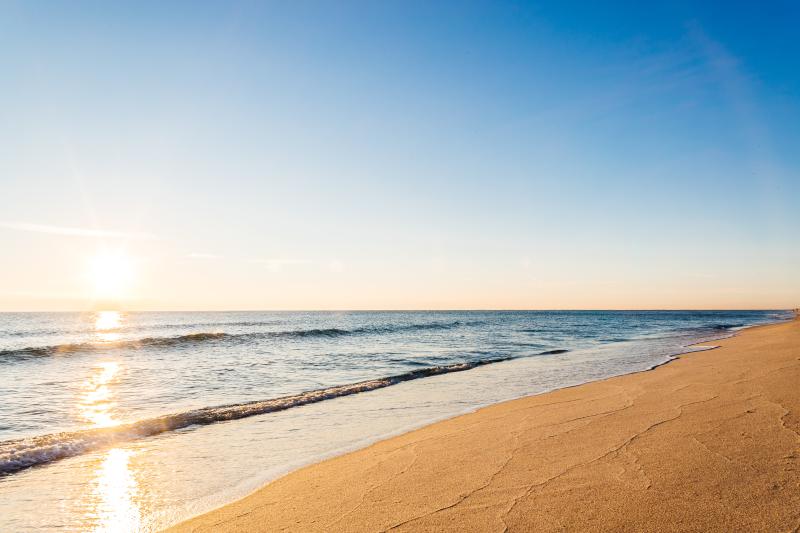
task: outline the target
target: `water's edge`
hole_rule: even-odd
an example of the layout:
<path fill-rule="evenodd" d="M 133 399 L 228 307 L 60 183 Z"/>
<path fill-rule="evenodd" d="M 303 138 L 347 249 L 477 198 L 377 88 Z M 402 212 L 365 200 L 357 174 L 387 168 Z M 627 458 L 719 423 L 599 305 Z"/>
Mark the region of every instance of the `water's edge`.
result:
<path fill-rule="evenodd" d="M 520 358 L 505 357 L 417 369 L 400 374 L 369 380 L 308 391 L 292 395 L 237 404 L 201 408 L 184 412 L 169 414 L 115 426 L 54 433 L 0 442 L 0 478 L 33 467 L 135 440 L 189 427 L 229 421 L 276 412 L 324 401 L 372 391 L 409 381 L 456 372 L 462 372 L 475 368 Z M 557 352 L 562 353 L 567 350 L 553 350 L 538 355 L 547 355 Z"/>

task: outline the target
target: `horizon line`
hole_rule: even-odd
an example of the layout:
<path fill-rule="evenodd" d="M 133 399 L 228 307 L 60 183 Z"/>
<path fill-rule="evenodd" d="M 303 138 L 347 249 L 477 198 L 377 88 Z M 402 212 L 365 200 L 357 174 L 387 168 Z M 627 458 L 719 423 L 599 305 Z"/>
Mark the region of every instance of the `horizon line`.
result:
<path fill-rule="evenodd" d="M 88 313 L 106 311 L 115 311 L 127 313 L 186 313 L 190 312 L 205 313 L 243 313 L 247 312 L 302 313 L 346 312 L 490 312 L 634 312 L 667 312 L 692 311 L 697 312 L 736 311 L 782 311 L 791 312 L 800 309 L 794 307 L 780 308 L 672 308 L 665 308 L 432 308 L 428 309 L 420 308 L 394 308 L 374 309 L 362 308 L 296 309 L 164 309 L 120 309 L 108 308 L 61 310 L 0 310 L 0 314 L 11 313 Z"/>

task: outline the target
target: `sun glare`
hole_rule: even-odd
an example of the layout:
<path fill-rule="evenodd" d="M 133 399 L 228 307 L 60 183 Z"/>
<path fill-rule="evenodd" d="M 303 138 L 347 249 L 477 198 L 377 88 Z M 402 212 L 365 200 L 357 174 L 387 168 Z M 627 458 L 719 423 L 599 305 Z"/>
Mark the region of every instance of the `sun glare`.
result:
<path fill-rule="evenodd" d="M 99 311 L 95 318 L 95 329 L 98 331 L 105 331 L 117 329 L 121 326 L 121 314 L 117 311 L 111 310 Z"/>
<path fill-rule="evenodd" d="M 119 330 L 122 326 L 123 318 L 123 314 L 115 310 L 103 310 L 96 313 L 94 317 L 95 329 L 95 334 L 100 341 L 111 342 L 118 341 L 121 337 Z"/>
<path fill-rule="evenodd" d="M 117 300 L 128 296 L 134 276 L 133 262 L 124 250 L 105 250 L 98 253 L 89 259 L 87 276 L 90 282 L 94 299 L 113 299 Z"/>

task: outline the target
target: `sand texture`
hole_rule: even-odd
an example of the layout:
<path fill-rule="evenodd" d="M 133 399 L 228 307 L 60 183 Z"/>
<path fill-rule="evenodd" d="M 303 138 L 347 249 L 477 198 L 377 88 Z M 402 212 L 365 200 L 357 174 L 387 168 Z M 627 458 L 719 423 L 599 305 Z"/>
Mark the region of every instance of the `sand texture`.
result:
<path fill-rule="evenodd" d="M 273 482 L 244 499 L 176 526 L 175 531 L 715 531 L 800 531 L 800 321 L 795 321 L 745 330 L 734 338 L 714 342 L 718 349 L 687 355 L 656 369 L 499 404 L 383 441 L 362 450 L 301 469 Z"/>

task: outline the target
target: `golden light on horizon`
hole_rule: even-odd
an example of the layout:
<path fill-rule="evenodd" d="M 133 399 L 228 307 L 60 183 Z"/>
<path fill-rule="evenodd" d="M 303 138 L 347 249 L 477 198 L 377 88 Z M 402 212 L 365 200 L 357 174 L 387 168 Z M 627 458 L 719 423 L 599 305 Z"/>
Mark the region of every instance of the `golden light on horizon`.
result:
<path fill-rule="evenodd" d="M 111 342 L 119 340 L 121 336 L 117 331 L 122 325 L 123 316 L 120 312 L 113 310 L 98 311 L 94 318 L 95 324 L 95 332 L 100 341 Z"/>
<path fill-rule="evenodd" d="M 134 263 L 130 256 L 123 250 L 103 250 L 98 252 L 88 260 L 87 277 L 91 287 L 92 295 L 95 300 L 119 300 L 130 296 L 131 285 L 134 279 Z"/>

